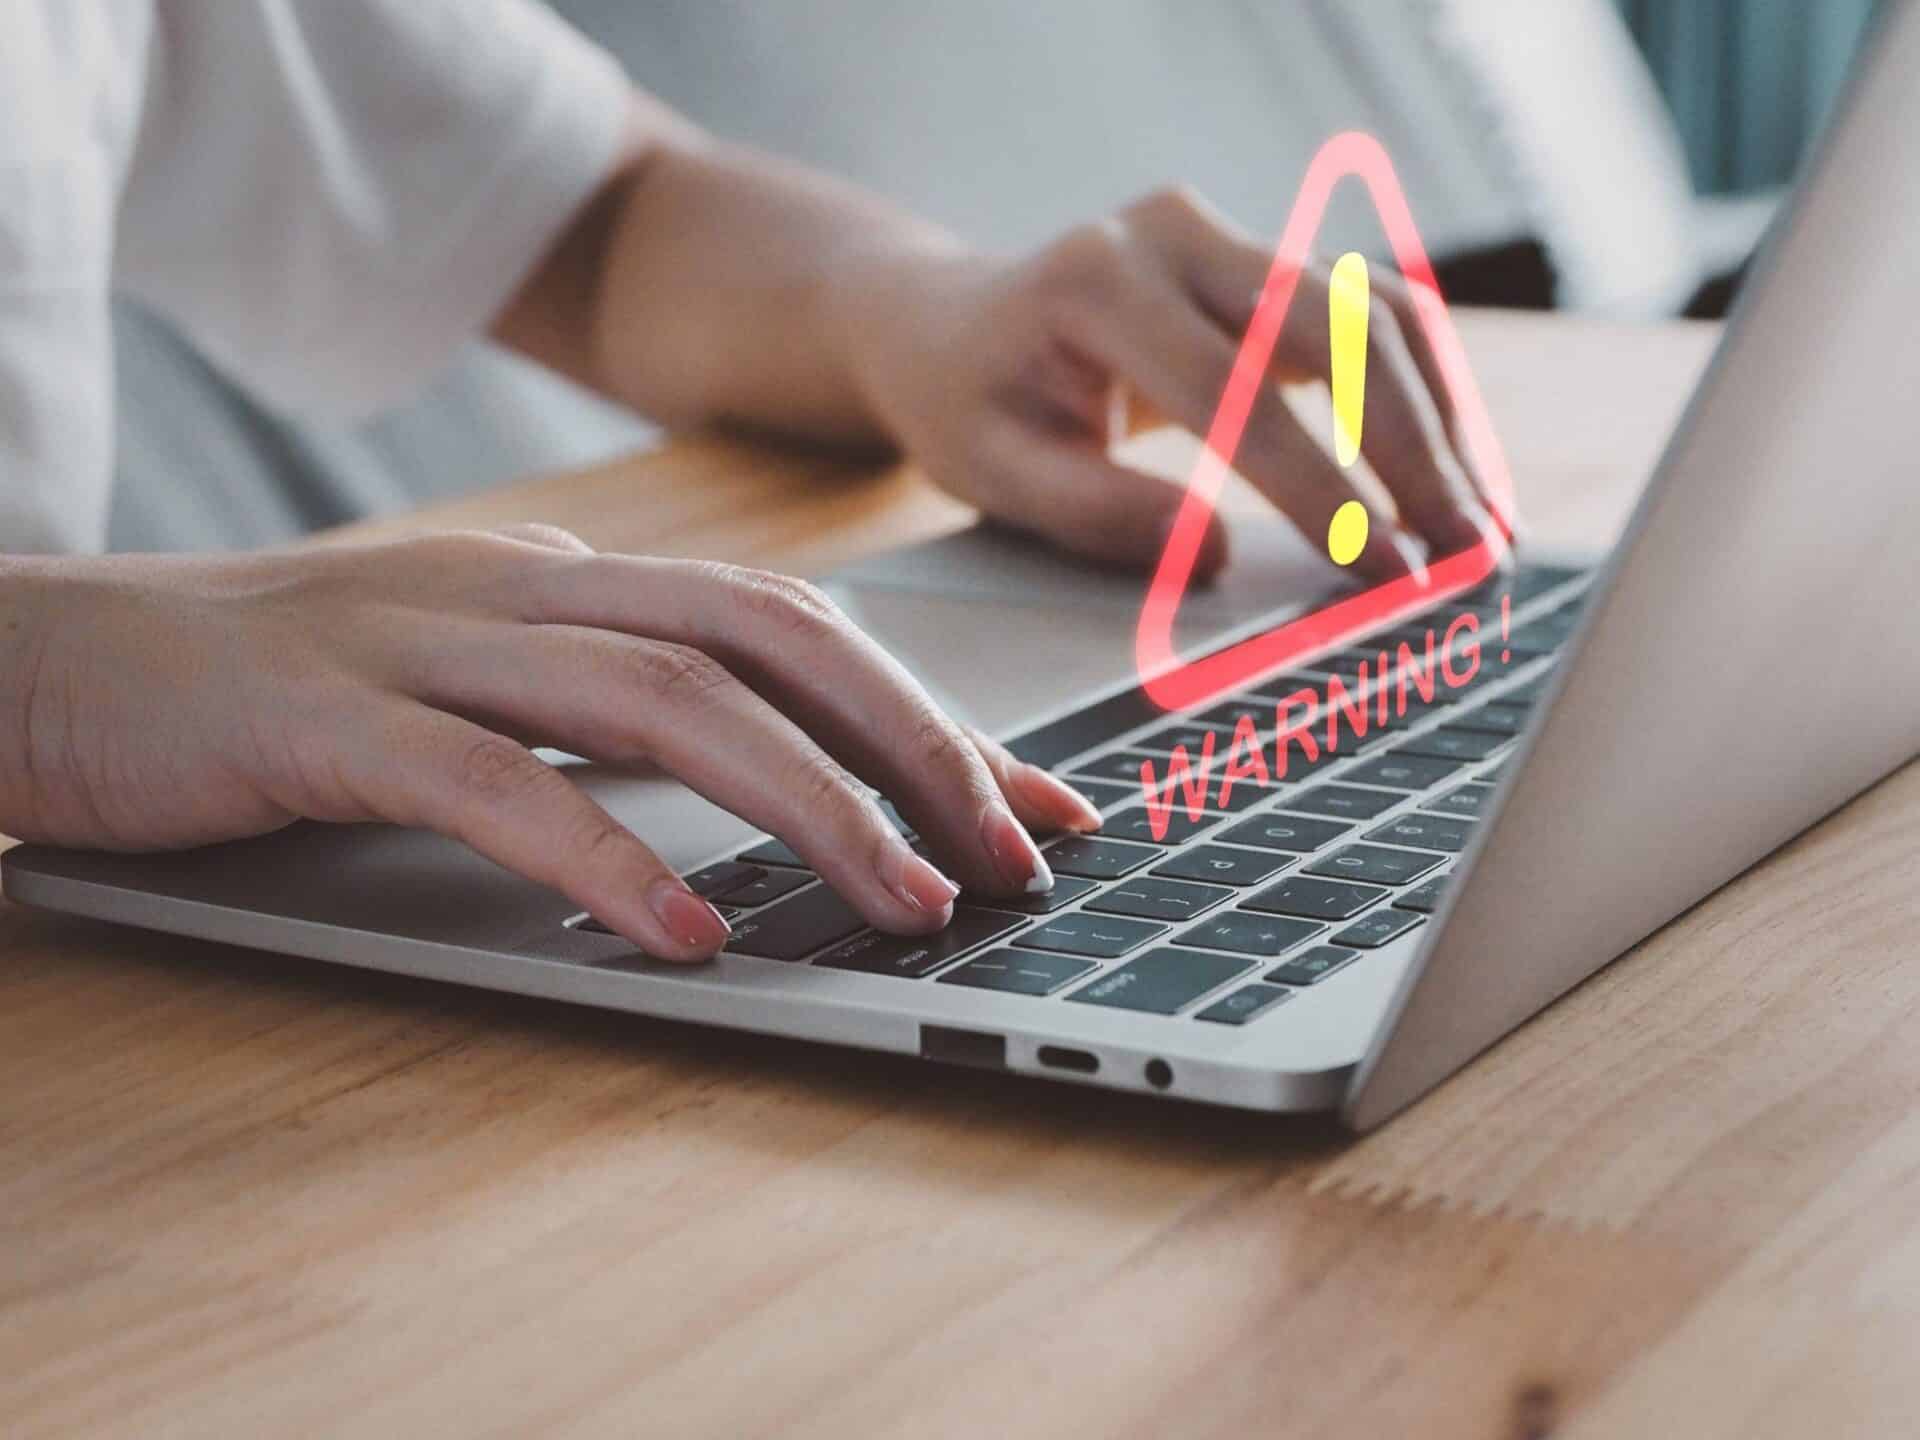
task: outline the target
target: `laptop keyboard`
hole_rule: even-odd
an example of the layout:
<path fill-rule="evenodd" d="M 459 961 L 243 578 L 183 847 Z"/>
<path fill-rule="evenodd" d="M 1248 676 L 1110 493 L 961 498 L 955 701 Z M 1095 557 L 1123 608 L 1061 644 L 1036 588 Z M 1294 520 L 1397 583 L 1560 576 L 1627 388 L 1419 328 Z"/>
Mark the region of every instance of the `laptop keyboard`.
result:
<path fill-rule="evenodd" d="M 1107 819 L 1100 833 L 1041 842 L 1057 881 L 1052 893 L 1011 900 L 963 896 L 947 929 L 931 936 L 899 937 L 873 930 L 785 844 L 771 838 L 685 876 L 734 926 L 728 952 L 786 962 L 1237 1026 L 1251 1023 L 1421 926 L 1437 908 L 1491 795 L 1498 773 L 1579 614 L 1586 572 L 1530 564 L 1357 646 L 1181 716 L 1132 717 L 1053 768 L 1089 796 Z M 1481 668 L 1463 689 L 1436 685 L 1433 703 L 1410 693 L 1407 708 L 1313 759 L 1292 748 L 1285 780 L 1236 782 L 1221 809 L 1218 784 L 1238 721 L 1247 715 L 1270 752 L 1277 700 L 1338 674 L 1352 686 L 1358 663 L 1403 640 L 1416 646 L 1469 611 L 1480 621 Z M 1214 731 L 1215 763 L 1202 812 L 1193 817 L 1175 786 L 1165 828 L 1156 838 L 1139 779 L 1143 759 L 1164 784 L 1173 749 L 1184 746 L 1196 773 L 1207 731 Z M 1508 634 L 1502 637 L 1501 597 L 1509 601 Z M 888 806 L 888 814 L 911 840 L 912 829 Z"/>

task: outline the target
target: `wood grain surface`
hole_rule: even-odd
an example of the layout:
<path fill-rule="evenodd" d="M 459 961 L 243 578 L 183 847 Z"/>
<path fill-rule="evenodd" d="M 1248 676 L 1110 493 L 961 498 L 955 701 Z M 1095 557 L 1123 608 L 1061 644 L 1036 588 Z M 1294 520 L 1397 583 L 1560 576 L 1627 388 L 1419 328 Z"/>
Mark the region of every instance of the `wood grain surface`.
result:
<path fill-rule="evenodd" d="M 1661 932 L 1376 1135 L 1351 1144 L 1321 1120 L 1267 1120 L 437 986 L 4 908 L 0 919 L 0 1433 L 39 1435 L 1349 1436 L 1881 1436 L 1920 1430 L 1920 854 L 1920 772 L 1910 766 Z M 967 516 L 913 476 L 703 439 L 356 531 L 539 519 L 572 526 L 595 543 L 817 571 L 866 550 L 942 532 Z M 1711 330 L 1481 316 L 1465 329 L 1538 537 L 1602 539 L 1618 524 L 1712 340 Z"/>

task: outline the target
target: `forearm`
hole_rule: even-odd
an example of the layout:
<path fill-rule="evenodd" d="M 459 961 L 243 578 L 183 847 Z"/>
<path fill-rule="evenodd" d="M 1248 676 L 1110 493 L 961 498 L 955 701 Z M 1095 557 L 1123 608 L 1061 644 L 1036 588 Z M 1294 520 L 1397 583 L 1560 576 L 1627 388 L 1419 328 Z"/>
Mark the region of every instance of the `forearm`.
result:
<path fill-rule="evenodd" d="M 32 832 L 34 818 L 27 778 L 31 771 L 28 743 L 42 649 L 40 578 L 36 573 L 45 561 L 0 554 L 0 835 L 18 837 Z"/>
<path fill-rule="evenodd" d="M 635 96 L 633 150 L 509 308 L 495 333 L 557 369 L 671 425 L 730 422 L 845 443 L 894 445 L 937 484 L 988 514 L 1105 561 L 1150 566 L 1163 556 L 1186 493 L 1113 455 L 1119 394 L 1197 435 L 1208 435 L 1250 351 L 1244 344 L 1272 272 L 1273 255 L 1184 189 L 1157 190 L 1103 220 L 1077 226 L 1027 258 L 984 255 L 859 189 L 704 137 L 648 97 Z M 1253 387 L 1233 463 L 1318 545 L 1348 503 L 1370 515 L 1356 571 L 1377 582 L 1426 573 L 1424 556 L 1506 546 L 1413 287 L 1385 269 L 1372 278 L 1365 459 L 1391 498 L 1357 484 L 1302 426 L 1275 384 Z M 1309 264 L 1293 282 L 1297 295 L 1265 352 L 1268 379 L 1330 381 L 1329 270 Z M 1191 560 L 1197 577 L 1211 575 L 1225 559 L 1223 531 L 1213 522 Z"/>
<path fill-rule="evenodd" d="M 644 414 L 674 425 L 727 421 L 857 444 L 885 440 L 860 379 L 857 350 L 866 315 L 921 264 L 963 254 L 952 237 L 866 192 L 778 159 L 717 142 L 640 101 L 633 154 L 573 226 L 495 329 L 500 338 Z"/>

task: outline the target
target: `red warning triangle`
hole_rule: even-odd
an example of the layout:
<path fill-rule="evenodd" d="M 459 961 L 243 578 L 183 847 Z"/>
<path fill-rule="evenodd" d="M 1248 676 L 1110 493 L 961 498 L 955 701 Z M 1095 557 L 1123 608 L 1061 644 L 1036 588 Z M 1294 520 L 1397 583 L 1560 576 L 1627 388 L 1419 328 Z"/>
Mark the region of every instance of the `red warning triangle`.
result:
<path fill-rule="evenodd" d="M 1511 475 L 1390 160 L 1380 143 L 1362 132 L 1346 132 L 1328 139 L 1313 159 L 1290 214 L 1263 289 L 1143 604 L 1136 636 L 1136 661 L 1142 687 L 1154 701 L 1170 711 L 1200 705 L 1307 654 L 1342 645 L 1363 632 L 1432 601 L 1435 589 L 1447 594 L 1475 585 L 1493 571 L 1503 547 L 1491 539 L 1430 565 L 1431 590 L 1409 577 L 1376 586 L 1197 660 L 1183 660 L 1173 649 L 1174 619 L 1191 580 L 1194 564 L 1253 405 L 1268 381 L 1273 351 L 1334 187 L 1349 176 L 1363 181 L 1415 303 L 1416 312 L 1437 357 L 1472 460 L 1491 488 L 1497 524 L 1510 535 L 1513 512 Z"/>

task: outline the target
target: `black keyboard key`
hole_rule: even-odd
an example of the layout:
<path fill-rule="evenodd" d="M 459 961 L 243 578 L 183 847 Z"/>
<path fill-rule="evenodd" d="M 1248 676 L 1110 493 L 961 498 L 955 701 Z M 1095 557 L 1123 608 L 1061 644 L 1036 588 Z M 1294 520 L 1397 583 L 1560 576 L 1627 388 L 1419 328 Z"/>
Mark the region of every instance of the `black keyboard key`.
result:
<path fill-rule="evenodd" d="M 1329 946 L 1319 946 L 1290 959 L 1267 973 L 1263 978 L 1266 982 L 1296 986 L 1307 986 L 1315 984 L 1345 967 L 1358 957 L 1357 951 Z"/>
<path fill-rule="evenodd" d="M 921 978 L 962 955 L 1015 931 L 1025 922 L 1015 915 L 956 905 L 950 923 L 938 933 L 920 936 L 898 936 L 871 930 L 843 942 L 814 962 L 816 966 L 912 979 Z"/>
<path fill-rule="evenodd" d="M 791 870 L 762 870 L 759 878 L 722 893 L 718 898 L 728 905 L 751 908 L 770 903 L 811 883 L 813 877 L 808 873 Z"/>
<path fill-rule="evenodd" d="M 1010 899 L 994 896 L 969 896 L 983 904 L 999 909 L 1027 915 L 1044 915 L 1063 908 L 1097 888 L 1093 881 L 1056 875 L 1052 888 L 1045 893 L 1030 894 Z"/>
<path fill-rule="evenodd" d="M 1353 825 L 1276 813 L 1263 815 L 1227 829 L 1215 838 L 1236 844 L 1296 853 L 1309 853 L 1351 831 Z"/>
<path fill-rule="evenodd" d="M 1497 634 L 1501 623 L 1501 613 L 1497 601 L 1491 605 L 1476 605 L 1453 603 L 1440 606 L 1427 618 L 1435 633 L 1436 652 L 1447 630 L 1454 621 L 1465 615 L 1472 615 L 1478 623 L 1480 636 L 1484 638 L 1490 634 Z M 1416 654 L 1424 658 L 1423 647 L 1415 646 Z"/>
<path fill-rule="evenodd" d="M 1258 884 L 1292 863 L 1290 858 L 1215 845 L 1200 845 L 1181 852 L 1152 871 L 1155 876 L 1237 886 Z"/>
<path fill-rule="evenodd" d="M 1252 809 L 1273 797 L 1280 787 L 1261 783 L 1257 776 L 1236 779 L 1222 800 L 1220 774 L 1217 769 L 1204 803 L 1209 810 L 1219 813 L 1239 814 Z M 1184 810 L 1184 794 L 1176 795 L 1176 803 Z"/>
<path fill-rule="evenodd" d="M 1506 678 L 1507 668 L 1490 658 L 1484 660 L 1465 683 L 1451 688 L 1450 692 L 1456 701 L 1463 705 L 1478 703 L 1484 690 Z M 1459 668 L 1466 669 L 1463 660 Z"/>
<path fill-rule="evenodd" d="M 1357 820 L 1371 820 L 1402 801 L 1402 795 L 1355 789 L 1344 786 L 1328 784 L 1311 788 L 1292 795 L 1285 802 L 1289 810 L 1305 811 L 1310 814 Z"/>
<path fill-rule="evenodd" d="M 1046 922 L 1013 942 L 1021 948 L 1041 949 L 1096 958 L 1116 958 L 1165 933 L 1168 926 L 1121 918 L 1081 913 Z"/>
<path fill-rule="evenodd" d="M 1391 711 L 1386 721 L 1380 721 L 1377 716 L 1370 722 L 1368 741 L 1374 742 L 1393 732 L 1402 731 L 1422 722 L 1437 711 L 1438 707 L 1426 707 L 1413 702 L 1404 712 Z"/>
<path fill-rule="evenodd" d="M 1393 752 L 1370 759 L 1350 771 L 1346 777 L 1360 783 L 1411 792 L 1422 791 L 1450 777 L 1465 766 L 1465 761 L 1439 759 L 1406 753 L 1403 747 Z"/>
<path fill-rule="evenodd" d="M 1467 784 L 1436 798 L 1423 802 L 1425 809 L 1476 820 L 1482 815 L 1493 793 L 1492 786 L 1477 784 Z"/>
<path fill-rule="evenodd" d="M 1065 782 L 1095 805 L 1101 812 L 1109 811 L 1131 802 L 1138 803 L 1142 793 L 1137 783 L 1131 786 L 1098 782 L 1068 777 Z"/>
<path fill-rule="evenodd" d="M 1197 1012 L 1194 1018 L 1204 1021 L 1234 1025 L 1243 1025 L 1290 999 L 1294 992 L 1282 987 L 1253 983 L 1234 991 Z"/>
<path fill-rule="evenodd" d="M 1043 996 L 1051 994 L 1096 968 L 1095 962 L 1062 955 L 999 949 L 970 960 L 941 975 L 936 982 L 1030 996 Z"/>
<path fill-rule="evenodd" d="M 1176 747 L 1184 747 L 1191 761 L 1197 764 L 1201 757 L 1206 737 L 1212 735 L 1216 758 L 1224 760 L 1234 735 L 1231 727 L 1223 728 L 1199 722 L 1188 722 L 1167 726 L 1146 736 L 1128 742 L 1132 748 L 1168 757 Z"/>
<path fill-rule="evenodd" d="M 1510 575 L 1493 577 L 1460 599 L 1469 604 L 1489 606 L 1497 610 L 1500 596 L 1505 593 L 1512 597 L 1512 604 L 1516 609 L 1560 586 L 1585 577 L 1585 570 L 1540 564 L 1526 564 Z"/>
<path fill-rule="evenodd" d="M 1369 832 L 1366 838 L 1376 841 L 1451 854 L 1462 851 L 1473 835 L 1473 823 L 1457 818 L 1416 813 L 1404 815 Z"/>
<path fill-rule="evenodd" d="M 1224 950 L 1269 958 L 1274 957 L 1322 932 L 1326 927 L 1309 921 L 1233 911 L 1216 915 L 1182 932 L 1173 939 L 1172 944 Z"/>
<path fill-rule="evenodd" d="M 768 873 L 759 866 L 735 860 L 717 862 L 682 877 L 687 886 L 699 895 L 710 900 L 723 893 L 764 877 Z"/>
<path fill-rule="evenodd" d="M 1503 693 L 1496 703 L 1509 705 L 1530 706 L 1540 699 L 1554 672 L 1550 667 L 1537 675 Z"/>
<path fill-rule="evenodd" d="M 1175 922 L 1195 917 L 1232 896 L 1235 892 L 1221 887 L 1152 878 L 1132 878 L 1113 886 L 1087 905 L 1087 911 Z"/>
<path fill-rule="evenodd" d="M 1423 914 L 1431 914 L 1437 909 L 1444 889 L 1452 880 L 1452 871 L 1428 880 L 1394 900 L 1394 907 Z"/>
<path fill-rule="evenodd" d="M 1132 845 L 1100 838 L 1076 836 L 1058 841 L 1045 849 L 1045 854 L 1051 869 L 1058 875 L 1068 875 L 1097 880 L 1116 879 L 1162 856 L 1160 851 L 1144 846 Z"/>
<path fill-rule="evenodd" d="M 1445 643 L 1446 632 L 1453 616 L 1442 618 L 1435 616 L 1425 620 L 1394 627 L 1379 636 L 1372 642 L 1377 650 L 1385 650 L 1388 655 L 1388 684 L 1390 688 L 1399 646 L 1405 644 L 1420 663 L 1425 664 L 1427 641 L 1431 638 L 1434 646 L 1436 661 Z M 1370 669 L 1370 676 L 1377 678 L 1379 670 L 1377 663 Z M 1498 612 L 1493 612 L 1496 626 Z"/>
<path fill-rule="evenodd" d="M 1251 962 L 1234 958 L 1189 951 L 1163 949 L 1150 952 L 1112 970 L 1067 997 L 1067 1001 L 1160 1014 L 1172 1014 L 1194 1000 L 1245 972 Z"/>
<path fill-rule="evenodd" d="M 877 797 L 877 804 L 890 823 L 900 833 L 905 837 L 911 839 L 915 837 L 916 832 L 892 802 L 884 797 Z"/>
<path fill-rule="evenodd" d="M 1557 650 L 1570 636 L 1580 619 L 1578 606 L 1568 606 L 1513 630 L 1509 638 L 1499 641 L 1499 649 L 1510 651 L 1516 658 L 1530 658 Z"/>
<path fill-rule="evenodd" d="M 1373 678 L 1376 672 L 1379 646 L 1369 641 L 1343 650 L 1325 659 L 1322 663 L 1330 674 L 1337 675 L 1351 692 L 1358 684 L 1359 666 L 1363 663 L 1367 665 L 1369 678 Z"/>
<path fill-rule="evenodd" d="M 1307 866 L 1305 873 L 1325 877 L 1389 885 L 1409 884 L 1443 863 L 1437 855 L 1356 843 L 1316 859 Z"/>
<path fill-rule="evenodd" d="M 1591 567 L 1550 565 L 1542 563 L 1527 563 L 1520 566 L 1515 585 L 1516 601 L 1524 604 L 1551 590 L 1575 581 L 1583 582 L 1591 575 Z"/>
<path fill-rule="evenodd" d="M 779 840 L 769 840 L 737 855 L 736 860 L 759 866 L 777 866 L 806 869 L 807 865 L 796 852 Z"/>
<path fill-rule="evenodd" d="M 1421 916 L 1398 908 L 1382 908 L 1356 921 L 1331 937 L 1334 944 L 1377 949 L 1424 922 Z"/>
<path fill-rule="evenodd" d="M 1271 912 L 1320 920 L 1344 920 L 1356 915 L 1388 892 L 1378 887 L 1348 882 L 1337 882 L 1294 876 L 1264 890 L 1241 904 L 1244 910 Z"/>
<path fill-rule="evenodd" d="M 1202 812 L 1198 818 L 1190 817 L 1182 801 L 1176 798 L 1172 810 L 1165 818 L 1165 827 L 1157 839 L 1154 834 L 1151 815 L 1144 807 L 1120 811 L 1108 817 L 1100 832 L 1101 836 L 1164 846 L 1175 846 L 1183 843 L 1199 831 L 1218 822 L 1218 816 Z"/>
<path fill-rule="evenodd" d="M 1149 723 L 1164 723 L 1165 711 L 1140 689 L 1130 689 L 1088 705 L 1017 737 L 1008 746 L 1018 758 L 1049 770 L 1061 770 L 1072 757 L 1113 742 L 1115 737 Z"/>
<path fill-rule="evenodd" d="M 1192 723 L 1216 729 L 1221 735 L 1216 741 L 1216 755 L 1224 759 L 1240 720 L 1246 718 L 1251 720 L 1257 738 L 1273 732 L 1276 720 L 1276 701 L 1253 697 L 1243 697 L 1216 706 L 1199 714 Z M 1293 718 L 1301 718 L 1297 709 Z"/>
<path fill-rule="evenodd" d="M 865 920 L 830 888 L 820 885 L 747 915 L 737 922 L 725 950 L 734 953 L 791 962 L 801 960 L 815 951 L 845 939 L 865 927 Z"/>
<path fill-rule="evenodd" d="M 1489 702 L 1463 711 L 1450 719 L 1449 725 L 1457 729 L 1482 732 L 1508 737 L 1518 736 L 1527 724 L 1528 714 L 1524 708 L 1497 702 Z"/>
<path fill-rule="evenodd" d="M 1498 642 L 1500 649 L 1508 654 L 1512 661 L 1525 661 L 1553 653 L 1566 638 L 1563 633 L 1543 628 L 1538 623 L 1514 629 L 1509 637 Z"/>
<path fill-rule="evenodd" d="M 1441 727 L 1402 742 L 1393 753 L 1397 756 L 1423 756 L 1465 762 L 1477 762 L 1488 758 L 1509 742 L 1504 736 Z"/>
<path fill-rule="evenodd" d="M 1243 698 L 1250 702 L 1268 701 L 1270 717 L 1272 705 L 1305 691 L 1313 693 L 1316 704 L 1323 700 L 1325 681 L 1335 673 L 1330 659 L 1315 663 L 1301 670 L 1258 682 L 1251 686 Z M 1297 717 L 1302 713 L 1297 705 L 1293 713 Z"/>
<path fill-rule="evenodd" d="M 1158 755 L 1148 755 L 1130 751 L 1119 751 L 1089 760 L 1075 767 L 1066 778 L 1071 785 L 1081 779 L 1131 785 L 1138 794 L 1142 761 L 1151 761 L 1157 777 L 1164 777 L 1166 758 Z"/>
<path fill-rule="evenodd" d="M 1326 767 L 1351 758 L 1356 753 L 1356 745 L 1350 733 L 1343 731 L 1341 736 L 1342 748 L 1336 752 L 1319 745 L 1315 757 L 1309 758 L 1297 737 L 1288 743 L 1285 756 L 1286 766 L 1284 775 L 1275 769 L 1272 777 L 1276 786 L 1281 782 L 1304 782 Z"/>

